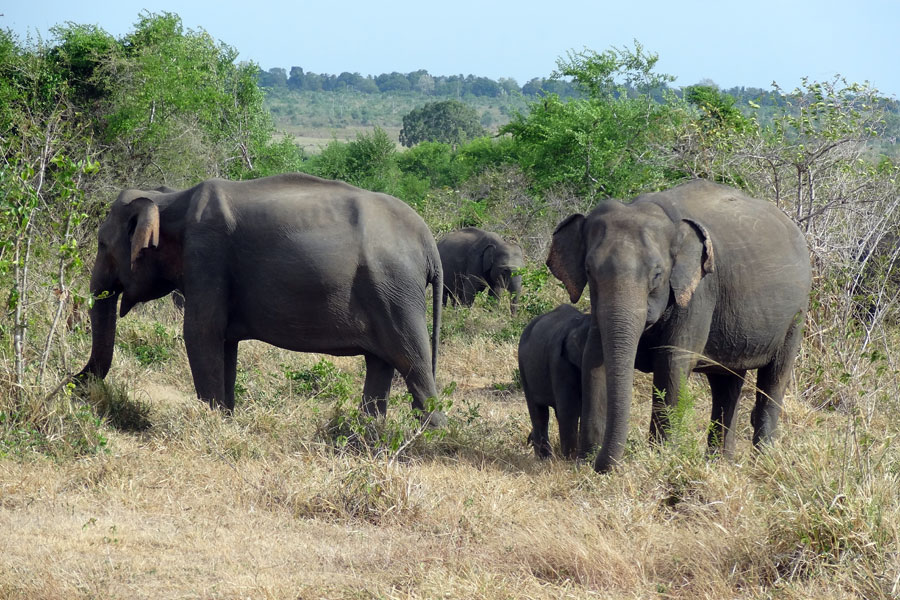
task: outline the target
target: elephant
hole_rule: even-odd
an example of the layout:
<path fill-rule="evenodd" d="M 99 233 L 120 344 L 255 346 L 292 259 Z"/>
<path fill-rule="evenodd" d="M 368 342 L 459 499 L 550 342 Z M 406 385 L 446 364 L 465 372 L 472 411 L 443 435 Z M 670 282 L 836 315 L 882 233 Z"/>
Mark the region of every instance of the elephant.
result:
<path fill-rule="evenodd" d="M 731 187 L 703 180 L 693 180 L 664 191 L 640 195 L 628 205 L 613 199 L 602 201 L 589 215 L 574 214 L 563 220 L 553 234 L 547 262 L 552 273 L 561 280 L 574 303 L 588 283 L 592 318 L 582 362 L 585 395 L 580 430 L 582 455 L 601 445 L 594 463 L 595 471 L 606 472 L 621 461 L 626 440 L 635 368 L 653 374 L 653 388 L 664 391 L 664 399 L 654 394 L 650 427 L 651 442 L 665 439 L 670 408 L 677 402 L 679 388 L 693 370 L 706 374 L 712 392 L 712 411 L 708 442 L 710 452 L 732 457 L 735 447 L 735 419 L 740 391 L 747 371 L 757 369 L 757 393 L 751 420 L 755 448 L 772 441 L 786 388 L 799 346 L 808 306 L 811 283 L 810 254 L 802 231 L 773 203 L 750 197 Z"/>
<path fill-rule="evenodd" d="M 563 304 L 552 311 L 534 318 L 524 329 L 518 345 L 518 360 L 520 377 L 532 425 L 532 431 L 529 437 L 538 458 L 548 458 L 551 454 L 548 432 L 549 408 L 554 408 L 559 427 L 561 454 L 567 458 L 575 458 L 578 447 L 578 424 L 582 409 L 581 362 L 591 317 L 571 305 Z"/>
<path fill-rule="evenodd" d="M 465 306 L 472 306 L 476 294 L 487 287 L 491 296 L 498 299 L 504 289 L 511 293 L 510 310 L 515 317 L 522 286 L 521 275 L 514 272 L 524 266 L 524 259 L 521 247 L 516 244 L 507 242 L 495 233 L 485 231 L 476 227 L 467 227 L 451 233 L 437 243 L 443 267 L 445 288 L 443 295 L 444 306 L 449 298 L 453 304 L 459 303 Z"/>
<path fill-rule="evenodd" d="M 120 193 L 98 231 L 98 249 L 89 287 L 95 300 L 91 310 L 92 346 L 88 363 L 76 377 L 82 381 L 88 374 L 104 378 L 111 367 L 117 315 L 124 318 L 136 303 L 159 298 L 177 289 L 184 294 L 184 340 L 198 399 L 232 412 L 239 341 L 255 339 L 292 351 L 364 356 L 366 368 L 362 406 L 367 415 L 384 415 L 394 370 L 404 376 L 414 407 L 429 424 L 439 426 L 446 422 L 441 411 L 427 412 L 426 400 L 438 397 L 435 382 L 441 315 L 442 268 L 435 240 L 421 217 L 400 199 L 298 172 L 239 182 L 212 178 L 184 191 L 169 192 L 126 190 Z M 433 285 L 430 344 L 426 311 L 426 285 Z"/>

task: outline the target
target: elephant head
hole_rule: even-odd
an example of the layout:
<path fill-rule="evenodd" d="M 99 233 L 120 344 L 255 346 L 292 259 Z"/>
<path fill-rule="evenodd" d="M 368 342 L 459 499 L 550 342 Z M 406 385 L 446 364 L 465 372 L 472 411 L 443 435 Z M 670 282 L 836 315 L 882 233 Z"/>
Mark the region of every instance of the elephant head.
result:
<path fill-rule="evenodd" d="M 501 240 L 488 242 L 484 248 L 481 258 L 484 277 L 490 288 L 490 294 L 498 298 L 503 290 L 508 290 L 510 294 L 510 307 L 512 315 L 516 316 L 519 297 L 522 289 L 522 276 L 516 272 L 525 266 L 522 248 L 518 244 L 508 243 Z"/>
<path fill-rule="evenodd" d="M 627 434 L 635 364 L 639 342 L 643 334 L 668 312 L 688 305 L 703 277 L 715 269 L 713 248 L 706 229 L 698 222 L 681 218 L 673 211 L 652 203 L 626 205 L 614 200 L 604 202 L 588 215 L 575 214 L 562 221 L 554 232 L 547 263 L 552 273 L 563 282 L 573 303 L 579 299 L 585 286 L 589 285 L 592 319 L 600 338 L 599 347 L 585 353 L 584 370 L 605 369 L 605 389 L 585 390 L 589 402 L 602 404 L 605 391 L 606 419 L 602 447 L 595 466 L 598 471 L 606 470 L 622 457 Z M 600 440 L 583 441 L 586 451 Z"/>
<path fill-rule="evenodd" d="M 78 377 L 88 373 L 104 378 L 111 366 L 117 319 L 116 311 L 120 295 L 119 316 L 123 317 L 138 303 L 162 297 L 177 287 L 180 258 L 180 239 L 161 226 L 161 206 L 158 202 L 160 192 L 129 190 L 121 193 L 98 230 L 98 248 L 90 283 L 90 291 L 94 301 L 90 312 L 92 328 L 92 346 L 90 359 Z"/>

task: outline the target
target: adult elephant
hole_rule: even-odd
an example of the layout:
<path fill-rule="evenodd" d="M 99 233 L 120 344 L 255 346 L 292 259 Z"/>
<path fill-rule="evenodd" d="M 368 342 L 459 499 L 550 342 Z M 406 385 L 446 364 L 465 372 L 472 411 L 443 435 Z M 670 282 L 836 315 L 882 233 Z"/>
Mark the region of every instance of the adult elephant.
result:
<path fill-rule="evenodd" d="M 578 425 L 582 410 L 582 358 L 591 318 L 573 306 L 564 304 L 550 312 L 534 318 L 524 329 L 518 345 L 518 361 L 520 377 L 532 425 L 532 431 L 529 437 L 538 458 L 548 458 L 551 454 L 548 432 L 549 418 L 549 408 L 553 408 L 558 422 L 561 454 L 567 458 L 575 458 L 578 447 Z"/>
<path fill-rule="evenodd" d="M 510 309 L 512 314 L 516 315 L 518 300 L 522 287 L 521 276 L 515 273 L 525 265 L 521 246 L 507 242 L 495 233 L 485 231 L 476 227 L 467 227 L 449 234 L 439 241 L 438 247 L 443 267 L 445 287 L 443 298 L 444 305 L 449 298 L 453 303 L 471 306 L 477 293 L 488 287 L 491 296 L 498 298 L 504 289 L 511 293 Z"/>
<path fill-rule="evenodd" d="M 739 395 L 747 369 L 758 369 L 756 402 L 751 418 L 755 446 L 772 439 L 806 316 L 811 278 L 808 248 L 800 229 L 773 204 L 749 197 L 730 187 L 696 179 L 663 192 L 641 195 L 628 205 L 615 200 L 604 201 L 587 216 L 576 214 L 565 219 L 555 230 L 547 263 L 553 274 L 563 282 L 574 303 L 589 283 L 592 319 L 583 361 L 587 399 L 581 425 L 582 449 L 589 450 L 603 440 L 594 466 L 597 471 L 607 471 L 621 459 L 627 434 L 634 368 L 653 373 L 653 387 L 665 391 L 664 400 L 654 396 L 650 429 L 651 440 L 664 438 L 667 426 L 667 410 L 677 402 L 679 387 L 693 369 L 706 373 L 712 390 L 712 426 L 709 433 L 710 448 L 731 456 L 735 443 L 734 425 Z"/>
<path fill-rule="evenodd" d="M 92 347 L 89 361 L 79 375 L 107 376 L 112 359 L 119 297 L 122 318 L 138 303 L 161 297 L 177 289 L 185 294 L 184 339 L 198 398 L 228 410 L 233 410 L 238 342 L 255 338 L 288 350 L 344 355 L 363 355 L 367 364 L 362 406 L 368 414 L 384 414 L 394 369 L 401 373 L 412 396 L 412 406 L 437 425 L 445 419 L 439 412 L 426 415 L 426 400 L 437 395 L 434 376 L 441 316 L 442 269 L 435 242 L 425 223 L 408 205 L 395 198 L 303 174 L 288 174 L 248 181 L 209 180 L 187 190 L 167 193 L 126 190 L 120 194 L 98 232 L 98 250 L 90 285 L 95 302 L 91 311 Z M 426 285 L 433 285 L 433 332 L 429 340 L 426 313 Z"/>

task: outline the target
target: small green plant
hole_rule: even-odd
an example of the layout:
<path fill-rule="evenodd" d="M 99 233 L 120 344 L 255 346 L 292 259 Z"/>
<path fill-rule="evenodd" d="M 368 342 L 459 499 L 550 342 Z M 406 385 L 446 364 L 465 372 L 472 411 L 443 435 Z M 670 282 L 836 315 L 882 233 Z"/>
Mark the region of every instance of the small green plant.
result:
<path fill-rule="evenodd" d="M 347 399 L 353 394 L 353 381 L 350 375 L 341 371 L 330 361 L 326 359 L 322 359 L 310 367 L 305 369 L 295 370 L 286 365 L 281 365 L 284 375 L 291 383 L 293 391 L 309 397 L 324 400 Z"/>
<path fill-rule="evenodd" d="M 132 353 L 143 367 L 165 363 L 173 356 L 177 336 L 170 333 L 162 323 L 157 322 L 149 329 L 138 330 L 127 336 L 118 344 L 121 348 Z"/>
<path fill-rule="evenodd" d="M 93 412 L 92 407 L 72 396 L 74 385 L 69 383 L 55 398 L 26 395 L 23 402 L 9 405 L 0 409 L 0 456 L 39 453 L 55 457 L 77 457 L 105 451 L 108 443 L 103 419 Z"/>
<path fill-rule="evenodd" d="M 334 404 L 330 417 L 319 429 L 320 436 L 335 447 L 342 450 L 351 449 L 371 455 L 387 454 L 392 461 L 402 457 L 414 450 L 421 451 L 429 441 L 441 439 L 445 434 L 445 430 L 430 427 L 423 419 L 423 415 L 410 407 L 411 396 L 407 393 L 390 396 L 388 403 L 387 415 L 383 418 L 365 414 L 356 403 L 351 402 L 349 398 L 343 398 Z M 448 399 L 438 400 L 429 398 L 425 408 L 428 413 L 438 410 L 444 412 L 450 409 L 452 402 Z"/>
<path fill-rule="evenodd" d="M 665 431 L 668 443 L 675 451 L 679 455 L 686 458 L 696 457 L 702 454 L 699 441 L 693 427 L 696 399 L 689 389 L 686 377 L 682 376 L 679 388 L 678 397 L 675 405 L 665 410 L 667 425 Z M 661 400 L 665 400 L 665 390 L 655 389 L 654 393 L 655 397 Z"/>
<path fill-rule="evenodd" d="M 551 278 L 550 272 L 546 265 L 542 264 L 538 266 L 526 266 L 518 270 L 514 274 L 522 276 L 522 292 L 520 300 L 520 310 L 531 318 L 547 313 L 554 308 L 555 304 L 546 292 Z"/>

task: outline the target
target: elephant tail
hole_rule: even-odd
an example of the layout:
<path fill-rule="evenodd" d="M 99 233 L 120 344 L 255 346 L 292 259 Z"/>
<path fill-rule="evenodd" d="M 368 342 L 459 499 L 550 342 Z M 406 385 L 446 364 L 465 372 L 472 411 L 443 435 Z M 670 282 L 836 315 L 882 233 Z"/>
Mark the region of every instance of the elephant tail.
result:
<path fill-rule="evenodd" d="M 429 282 L 432 287 L 433 298 L 432 333 L 432 373 L 436 380 L 437 363 L 441 322 L 443 301 L 442 303 L 444 289 L 442 267 L 440 258 L 432 262 L 432 271 L 430 275 Z"/>

